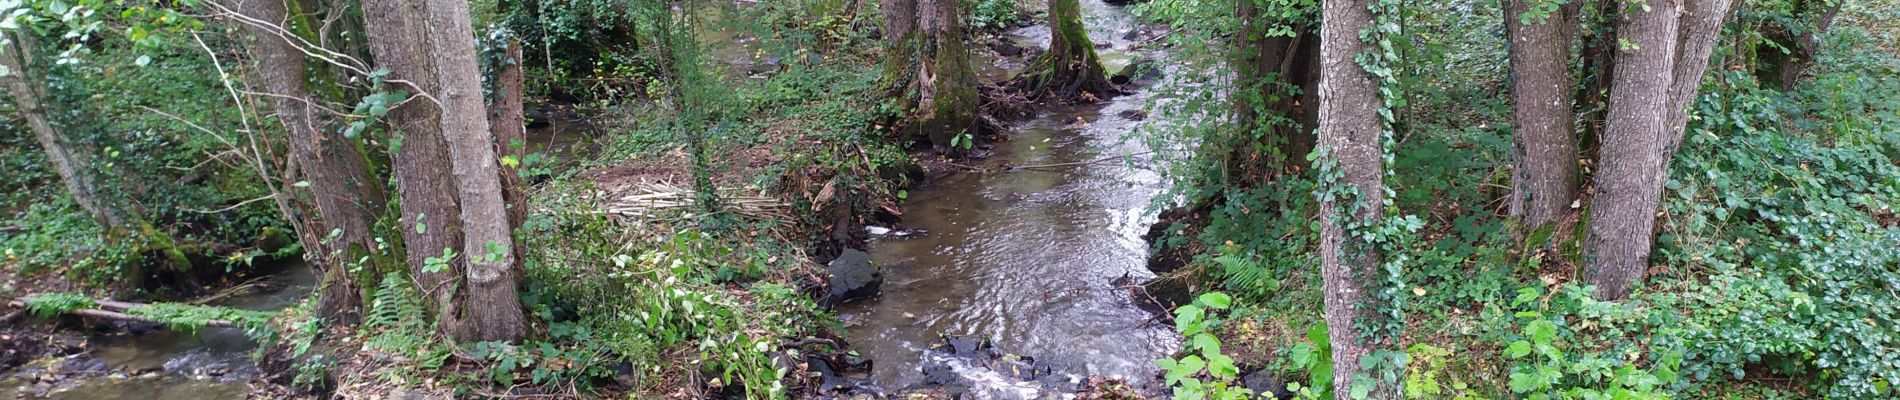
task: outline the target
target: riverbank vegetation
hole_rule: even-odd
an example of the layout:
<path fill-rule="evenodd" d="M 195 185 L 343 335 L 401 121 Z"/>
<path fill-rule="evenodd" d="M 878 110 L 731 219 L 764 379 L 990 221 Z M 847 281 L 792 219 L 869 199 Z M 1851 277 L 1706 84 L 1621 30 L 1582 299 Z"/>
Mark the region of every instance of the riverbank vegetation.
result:
<path fill-rule="evenodd" d="M 1431 1 L 1149 0 L 1126 5 L 1144 25 L 1121 39 L 1162 54 L 1117 71 L 1105 64 L 1079 0 L 804 0 L 757 2 L 630 0 L 0 0 L 0 242 L 0 296 L 11 300 L 0 337 L 5 370 L 84 352 L 52 353 L 48 330 L 243 329 L 260 344 L 256 397 L 364 397 L 809 398 L 941 395 L 932 391 L 848 392 L 843 371 L 865 368 L 829 309 L 844 300 L 827 262 L 866 243 L 865 224 L 901 222 L 908 188 L 945 175 L 993 173 L 977 162 L 1018 118 L 1045 104 L 1088 104 L 1143 89 L 1149 101 L 1141 133 L 1171 189 L 1153 201 L 1150 269 L 1161 275 L 1130 301 L 1159 300 L 1183 341 L 1179 354 L 1158 354 L 1152 385 L 1091 376 L 1082 397 L 1430 399 L 1892 398 L 1900 387 L 1900 210 L 1900 3 L 1884 0 Z M 294 260 L 306 262 L 319 282 L 300 303 L 278 311 L 209 305 Z M 1040 22 L 1048 47 L 1026 51 L 997 33 Z"/>

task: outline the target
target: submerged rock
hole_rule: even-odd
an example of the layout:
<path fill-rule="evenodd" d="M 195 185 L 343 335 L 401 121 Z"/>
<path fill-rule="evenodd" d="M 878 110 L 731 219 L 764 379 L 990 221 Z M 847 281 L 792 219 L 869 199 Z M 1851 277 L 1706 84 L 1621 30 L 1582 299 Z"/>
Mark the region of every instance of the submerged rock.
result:
<path fill-rule="evenodd" d="M 1131 62 L 1126 66 L 1111 74 L 1110 80 L 1117 84 L 1142 83 L 1148 83 L 1158 80 L 1163 77 L 1160 63 L 1151 57 L 1142 57 Z"/>
<path fill-rule="evenodd" d="M 855 249 L 844 249 L 839 256 L 828 264 L 827 271 L 830 276 L 828 283 L 829 291 L 824 300 L 825 304 L 839 304 L 875 295 L 880 287 L 883 279 L 882 274 L 872 262 L 868 254 Z"/>

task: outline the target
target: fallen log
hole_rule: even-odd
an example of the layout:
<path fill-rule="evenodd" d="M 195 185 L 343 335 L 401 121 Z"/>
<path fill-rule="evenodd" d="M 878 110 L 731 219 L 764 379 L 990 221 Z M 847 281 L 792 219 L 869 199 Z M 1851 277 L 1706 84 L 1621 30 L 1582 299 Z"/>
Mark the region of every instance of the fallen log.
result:
<path fill-rule="evenodd" d="M 82 317 L 126 321 L 155 323 L 170 326 L 166 321 L 160 321 L 152 318 L 124 313 L 125 311 L 145 305 L 144 304 L 104 300 L 93 300 L 99 309 L 88 308 L 71 310 L 63 313 Z M 224 320 L 207 320 L 201 325 L 211 327 L 236 328 L 242 328 L 233 322 Z M 8 306 L 19 309 L 16 313 L 27 311 L 27 301 L 32 297 L 28 296 L 14 299 L 8 302 Z"/>

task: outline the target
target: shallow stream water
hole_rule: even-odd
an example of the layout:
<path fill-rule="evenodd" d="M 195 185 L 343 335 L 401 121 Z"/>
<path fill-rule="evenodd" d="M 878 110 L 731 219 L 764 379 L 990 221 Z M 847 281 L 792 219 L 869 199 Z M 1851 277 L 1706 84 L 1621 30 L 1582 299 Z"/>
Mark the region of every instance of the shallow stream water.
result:
<path fill-rule="evenodd" d="M 876 362 L 872 378 L 882 388 L 900 390 L 924 383 L 919 369 L 941 336 L 987 336 L 998 351 L 1030 357 L 1075 380 L 1090 375 L 1120 377 L 1137 384 L 1151 380 L 1157 369 L 1152 360 L 1170 355 L 1180 344 L 1171 328 L 1137 305 L 1130 292 L 1113 283 L 1124 276 L 1138 283 L 1154 276 L 1146 269 L 1147 245 L 1141 236 L 1153 222 L 1149 204 L 1164 188 L 1164 181 L 1151 165 L 1143 140 L 1134 134 L 1141 123 L 1119 114 L 1141 110 L 1147 97 L 1137 92 L 1099 104 L 1045 107 L 1037 118 L 1013 126 L 983 165 L 1057 165 L 1052 167 L 960 175 L 911 190 L 903 207 L 905 228 L 925 230 L 918 235 L 873 237 L 869 252 L 886 277 L 880 296 L 844 306 L 840 310 L 855 350 Z M 1131 25 L 1126 12 L 1096 0 L 1083 0 L 1085 22 L 1098 42 L 1112 46 L 1101 51 L 1107 59 L 1132 45 L 1120 37 Z M 1033 26 L 1010 31 L 1018 42 L 1047 47 L 1047 27 Z"/>

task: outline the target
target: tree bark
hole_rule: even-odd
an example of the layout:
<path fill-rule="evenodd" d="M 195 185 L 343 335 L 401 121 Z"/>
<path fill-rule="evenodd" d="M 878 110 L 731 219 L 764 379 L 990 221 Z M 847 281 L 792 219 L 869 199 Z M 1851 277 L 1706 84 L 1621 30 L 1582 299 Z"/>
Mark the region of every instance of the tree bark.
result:
<path fill-rule="evenodd" d="M 383 208 L 384 191 L 380 183 L 370 176 L 365 158 L 355 143 L 338 135 L 325 135 L 325 129 L 335 125 L 313 102 L 304 72 L 306 63 L 300 50 L 268 29 L 250 24 L 242 24 L 246 32 L 256 40 L 251 49 L 257 63 L 256 72 L 270 92 L 275 115 L 285 126 L 291 149 L 308 183 L 318 220 L 304 223 L 305 247 L 323 285 L 316 312 L 322 317 L 354 322 L 363 304 L 358 287 L 350 275 L 348 264 L 367 258 L 371 264 L 365 267 L 375 270 L 377 257 L 369 257 L 379 248 L 372 230 L 377 215 Z M 230 8 L 253 19 L 277 24 L 287 29 L 295 23 L 288 18 L 289 4 L 280 0 L 229 0 Z"/>
<path fill-rule="evenodd" d="M 1509 209 L 1511 215 L 1520 218 L 1527 231 L 1544 225 L 1565 214 L 1578 194 L 1577 140 L 1573 127 L 1571 76 L 1568 69 L 1569 49 L 1576 30 L 1579 3 L 1566 3 L 1556 13 L 1526 22 L 1520 19 L 1531 10 L 1532 0 L 1508 0 L 1505 23 L 1510 41 L 1509 47 L 1513 89 L 1514 159 L 1512 194 Z"/>
<path fill-rule="evenodd" d="M 462 300 L 466 253 L 440 264 L 439 270 L 432 270 L 427 259 L 443 257 L 445 250 L 454 250 L 462 244 L 463 234 L 459 222 L 461 210 L 440 121 L 442 112 L 434 99 L 418 98 L 391 109 L 387 117 L 392 126 L 392 162 L 396 177 L 405 252 L 411 273 L 442 331 L 451 334 L 461 328 L 465 317 L 459 306 Z M 435 57 L 429 38 L 426 9 L 421 0 L 384 0 L 363 2 L 371 50 L 378 66 L 389 69 L 387 91 L 401 90 L 412 94 L 437 92 Z"/>
<path fill-rule="evenodd" d="M 1618 56 L 1597 180 L 1597 191 L 1587 232 L 1588 281 L 1596 287 L 1595 295 L 1600 299 L 1613 300 L 1625 298 L 1645 271 L 1653 240 L 1653 230 L 1665 173 L 1662 157 L 1672 112 L 1671 91 L 1682 0 L 1648 0 L 1646 5 L 1625 2 L 1618 27 L 1619 42 L 1626 43 Z"/>
<path fill-rule="evenodd" d="M 51 115 L 46 109 L 43 84 L 44 79 L 33 75 L 34 59 L 30 34 L 23 35 L 13 31 L 0 31 L 0 41 L 5 44 L 0 50 L 0 79 L 30 129 L 69 193 L 80 207 L 108 232 L 126 226 L 126 218 L 102 199 L 97 186 L 90 174 L 92 169 L 87 158 L 73 152 L 72 146 L 60 131 L 54 126 Z"/>
<path fill-rule="evenodd" d="M 1357 235 L 1346 232 L 1347 225 L 1370 225 L 1382 218 L 1384 189 L 1383 127 L 1378 111 L 1382 107 L 1377 80 L 1354 61 L 1356 56 L 1372 50 L 1359 34 L 1373 23 L 1367 0 L 1323 1 L 1320 35 L 1320 63 L 1318 148 L 1327 156 L 1316 163 L 1330 163 L 1341 172 L 1338 182 L 1321 182 L 1323 192 L 1328 185 L 1348 185 L 1359 193 L 1348 198 L 1321 196 L 1320 217 L 1322 221 L 1320 249 L 1324 287 L 1324 315 L 1329 325 L 1336 399 L 1347 400 L 1355 376 L 1366 374 L 1359 361 L 1383 343 L 1367 339 L 1356 329 L 1365 318 L 1380 318 L 1371 308 L 1375 301 L 1367 291 L 1366 283 L 1378 276 L 1382 256 Z M 1400 382 L 1377 378 L 1368 398 L 1379 399 L 1397 398 Z"/>
<path fill-rule="evenodd" d="M 962 29 L 956 0 L 883 0 L 882 4 L 889 44 L 886 54 L 886 80 L 916 116 L 901 128 L 908 136 L 922 139 L 940 153 L 952 154 L 962 150 L 953 144 L 961 144 L 960 135 L 969 134 L 971 138 L 979 134 L 982 126 L 978 114 L 981 100 L 976 88 L 976 78 L 962 36 Z"/>
<path fill-rule="evenodd" d="M 1048 0 L 1048 24 L 1051 31 L 1051 38 L 1049 51 L 1040 56 L 1027 67 L 1017 88 L 1031 93 L 1036 97 L 1052 97 L 1073 101 L 1090 101 L 1111 97 L 1120 93 L 1119 89 L 1109 80 L 1082 22 L 1079 0 Z"/>
<path fill-rule="evenodd" d="M 430 38 L 436 53 L 436 76 L 440 85 L 435 97 L 442 102 L 441 130 L 448 140 L 449 159 L 461 202 L 460 222 L 463 230 L 469 292 L 464 305 L 465 324 L 455 335 L 463 341 L 515 341 L 525 334 L 525 319 L 518 295 L 509 215 L 504 201 L 494 139 L 487 121 L 474 34 L 466 0 L 427 0 Z"/>

